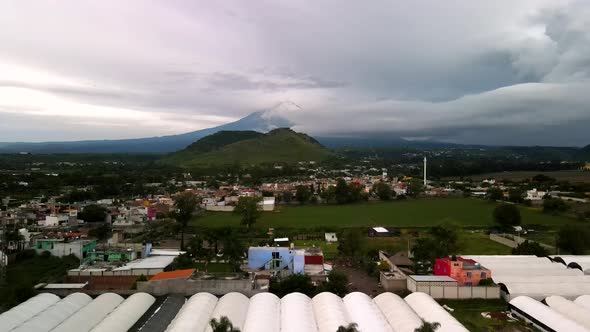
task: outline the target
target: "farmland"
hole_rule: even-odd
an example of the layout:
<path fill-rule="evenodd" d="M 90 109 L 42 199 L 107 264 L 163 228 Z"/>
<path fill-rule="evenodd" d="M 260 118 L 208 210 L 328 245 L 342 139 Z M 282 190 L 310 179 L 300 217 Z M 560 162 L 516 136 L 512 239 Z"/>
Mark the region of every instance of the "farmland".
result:
<path fill-rule="evenodd" d="M 315 205 L 288 207 L 279 206 L 278 211 L 272 212 L 265 212 L 254 226 L 262 229 L 270 227 L 283 228 L 311 229 L 315 228 L 334 229 L 353 227 L 383 226 L 411 228 L 427 227 L 443 223 L 451 223 L 461 227 L 478 228 L 493 226 L 492 212 L 496 204 L 482 200 L 467 198 L 450 199 L 406 200 L 400 201 L 372 203 L 363 203 L 348 205 L 329 205 L 315 206 Z M 537 209 L 521 207 L 522 221 L 524 225 L 540 225 L 552 228 L 568 223 L 575 223 L 576 221 L 566 217 L 543 214 Z M 192 222 L 193 226 L 213 227 L 232 226 L 238 226 L 240 221 L 239 216 L 229 213 L 208 213 Z"/>
<path fill-rule="evenodd" d="M 486 179 L 491 179 L 517 181 L 521 181 L 526 179 L 530 179 L 537 175 L 542 174 L 549 177 L 554 178 L 559 181 L 568 181 L 573 183 L 580 182 L 590 182 L 590 172 L 585 172 L 578 170 L 563 170 L 561 171 L 544 172 L 534 171 L 518 171 L 506 172 L 490 173 L 468 176 L 471 180 L 480 181 Z M 459 180 L 459 178 L 453 177 L 445 178 L 445 180 Z"/>

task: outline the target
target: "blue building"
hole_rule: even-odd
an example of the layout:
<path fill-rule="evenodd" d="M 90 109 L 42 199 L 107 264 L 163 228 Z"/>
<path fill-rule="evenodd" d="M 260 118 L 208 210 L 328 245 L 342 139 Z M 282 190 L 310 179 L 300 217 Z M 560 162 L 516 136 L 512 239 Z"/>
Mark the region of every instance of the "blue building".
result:
<path fill-rule="evenodd" d="M 250 247 L 248 251 L 248 268 L 251 269 L 278 271 L 279 270 L 289 270 L 294 273 L 303 274 L 305 271 L 305 250 L 299 249 L 291 249 L 288 247 Z"/>

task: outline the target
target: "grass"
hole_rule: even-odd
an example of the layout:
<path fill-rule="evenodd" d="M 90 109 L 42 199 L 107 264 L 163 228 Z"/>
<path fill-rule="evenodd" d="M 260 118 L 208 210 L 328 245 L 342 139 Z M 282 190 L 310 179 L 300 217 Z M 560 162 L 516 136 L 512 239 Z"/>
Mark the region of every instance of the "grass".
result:
<path fill-rule="evenodd" d="M 511 253 L 511 248 L 490 240 L 487 234 L 480 232 L 470 232 L 466 231 L 460 233 L 459 243 L 464 253 L 472 255 L 502 255 Z M 366 250 L 383 250 L 393 254 L 400 251 L 406 252 L 414 243 L 415 239 L 408 235 L 403 235 L 399 237 L 368 238 L 366 244 Z M 332 260 L 338 255 L 338 243 L 328 243 L 324 241 L 294 241 L 296 247 L 309 247 L 313 246 L 322 248 L 326 260 Z"/>
<path fill-rule="evenodd" d="M 501 312 L 507 310 L 507 304 L 503 299 L 493 300 L 485 300 L 476 299 L 472 300 L 441 300 L 437 301 L 442 305 L 445 304 L 455 310 L 451 314 L 465 326 L 469 331 L 497 331 L 509 326 L 522 326 L 522 322 L 516 322 L 510 323 L 505 321 L 501 321 L 484 318 L 481 314 L 483 312 Z"/>
<path fill-rule="evenodd" d="M 331 205 L 288 207 L 280 206 L 278 211 L 272 212 L 265 212 L 254 226 L 259 228 L 278 227 L 308 229 L 317 228 L 336 229 L 350 227 L 387 226 L 400 227 L 427 227 L 442 223 L 452 223 L 459 226 L 477 228 L 493 226 L 492 212 L 496 204 L 477 199 L 464 198 L 454 199 L 423 199 L 419 200 L 409 199 L 404 201 L 364 203 L 348 205 Z M 566 223 L 575 223 L 576 220 L 565 217 L 544 214 L 535 209 L 521 207 L 523 224 L 532 225 L 541 225 L 554 228 Z M 210 212 L 200 219 L 193 221 L 193 225 L 209 227 L 236 226 L 240 225 L 239 216 L 230 213 L 216 212 Z"/>
<path fill-rule="evenodd" d="M 234 272 L 230 264 L 226 263 L 209 263 L 207 267 L 207 272 L 212 273 L 229 273 Z M 195 268 L 199 271 L 205 271 L 205 264 L 203 263 L 197 263 Z"/>
<path fill-rule="evenodd" d="M 488 235 L 482 232 L 461 232 L 459 243 L 461 247 L 461 252 L 471 255 L 506 255 L 511 254 L 511 248 L 491 240 L 490 240 Z"/>
<path fill-rule="evenodd" d="M 467 177 L 477 181 L 492 178 L 499 180 L 520 181 L 526 179 L 530 179 L 536 175 L 541 174 L 557 179 L 558 181 L 581 182 L 590 182 L 590 172 L 585 172 L 578 170 L 563 170 L 561 171 L 542 172 L 540 171 L 520 171 L 504 172 L 490 173 L 468 176 Z M 457 180 L 460 178 L 454 177 L 445 178 L 446 179 L 453 180 Z"/>

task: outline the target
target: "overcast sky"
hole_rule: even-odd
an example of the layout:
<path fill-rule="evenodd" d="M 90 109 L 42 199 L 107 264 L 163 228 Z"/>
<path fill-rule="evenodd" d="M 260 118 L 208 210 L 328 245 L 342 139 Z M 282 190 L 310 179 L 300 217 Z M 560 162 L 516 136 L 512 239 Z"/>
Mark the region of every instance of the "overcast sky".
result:
<path fill-rule="evenodd" d="M 95 1 L 73 0 L 67 1 L 5 0 L 0 2 L 0 141 L 41 141 L 143 137 L 181 133 L 223 124 L 287 100 L 297 103 L 302 109 L 282 109 L 278 111 L 297 125 L 293 128 L 314 135 L 351 135 L 388 134 L 414 139 L 432 139 L 463 143 L 531 145 L 590 145 L 590 1 L 534 0 L 475 1 L 471 0 L 382 0 L 360 1 L 324 0 L 237 0 Z"/>

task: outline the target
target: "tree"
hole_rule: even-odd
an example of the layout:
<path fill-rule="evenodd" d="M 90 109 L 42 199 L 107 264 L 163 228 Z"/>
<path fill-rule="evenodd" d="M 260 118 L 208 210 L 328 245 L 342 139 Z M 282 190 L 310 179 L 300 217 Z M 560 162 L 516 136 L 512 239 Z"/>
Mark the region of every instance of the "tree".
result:
<path fill-rule="evenodd" d="M 556 182 L 556 179 L 545 175 L 543 174 L 539 174 L 535 176 L 532 179 L 533 182 L 542 183 L 551 183 Z"/>
<path fill-rule="evenodd" d="M 349 203 L 357 202 L 363 200 L 368 200 L 368 195 L 364 191 L 364 186 L 357 182 L 353 182 L 349 184 Z"/>
<path fill-rule="evenodd" d="M 543 200 L 543 212 L 545 213 L 549 213 L 556 214 L 558 213 L 567 211 L 569 209 L 569 205 L 566 204 L 562 199 L 556 198 L 548 198 Z"/>
<path fill-rule="evenodd" d="M 434 241 L 436 246 L 440 248 L 443 252 L 445 257 L 451 255 L 456 254 L 460 250 L 459 239 L 459 234 L 457 231 L 458 227 L 451 224 L 442 224 L 431 227 L 428 232 L 432 240 Z"/>
<path fill-rule="evenodd" d="M 423 321 L 423 323 L 421 327 L 415 329 L 414 332 L 435 332 L 441 325 L 440 323 L 436 322 L 431 323 L 429 322 Z"/>
<path fill-rule="evenodd" d="M 239 271 L 241 264 L 243 260 L 245 251 L 246 251 L 244 246 L 242 242 L 235 236 L 230 235 L 223 238 L 223 244 L 224 248 L 223 250 L 224 256 L 235 271 Z"/>
<path fill-rule="evenodd" d="M 107 215 L 107 209 L 101 206 L 95 204 L 91 204 L 83 208 L 83 210 L 78 214 L 78 218 L 87 222 L 105 222 Z"/>
<path fill-rule="evenodd" d="M 338 178 L 334 193 L 334 197 L 336 201 L 337 204 L 342 204 L 349 203 L 351 200 L 350 196 L 351 196 L 349 187 L 343 178 Z"/>
<path fill-rule="evenodd" d="M 523 191 L 519 189 L 515 188 L 509 190 L 509 196 L 508 200 L 511 202 L 516 203 L 522 203 L 524 200 L 523 195 Z"/>
<path fill-rule="evenodd" d="M 355 323 L 351 323 L 347 326 L 339 326 L 336 332 L 359 332 L 358 327 L 359 326 Z"/>
<path fill-rule="evenodd" d="M 335 201 L 336 199 L 336 187 L 333 186 L 329 187 L 320 193 L 320 197 L 327 203 L 329 204 Z"/>
<path fill-rule="evenodd" d="M 493 218 L 495 222 L 503 228 L 506 229 L 510 228 L 512 226 L 517 226 L 521 224 L 521 219 L 520 210 L 516 206 L 509 204 L 500 204 L 494 209 L 493 214 Z"/>
<path fill-rule="evenodd" d="M 91 229 L 88 234 L 91 237 L 97 238 L 99 241 L 103 241 L 109 237 L 111 233 L 111 229 L 109 225 L 104 224 L 98 227 Z"/>
<path fill-rule="evenodd" d="M 426 237 L 421 238 L 416 241 L 412 249 L 414 255 L 415 261 L 432 266 L 436 258 L 447 257 L 451 255 L 457 254 L 460 249 L 459 236 L 455 226 L 448 224 L 442 224 L 444 225 L 433 226 L 428 232 Z"/>
<path fill-rule="evenodd" d="M 246 225 L 248 229 L 254 224 L 261 215 L 258 204 L 262 200 L 258 197 L 240 197 L 236 206 L 233 213 L 241 216 L 241 224 Z"/>
<path fill-rule="evenodd" d="M 330 292 L 342 297 L 348 293 L 348 287 L 347 289 L 348 282 L 348 278 L 346 274 L 335 270 L 333 270 L 329 273 L 327 281 L 321 284 L 318 288 L 318 293 L 323 292 Z"/>
<path fill-rule="evenodd" d="M 311 193 L 309 186 L 300 185 L 296 187 L 296 197 L 297 201 L 301 204 L 303 204 L 307 203 L 310 199 L 312 195 L 312 191 Z"/>
<path fill-rule="evenodd" d="M 374 193 L 378 196 L 380 200 L 386 201 L 390 200 L 393 196 L 393 192 L 390 186 L 387 184 L 383 182 L 379 182 L 375 184 L 374 184 L 372 189 Z"/>
<path fill-rule="evenodd" d="M 282 199 L 285 204 L 289 204 L 291 202 L 292 196 L 292 192 L 290 191 L 284 191 L 282 195 Z"/>
<path fill-rule="evenodd" d="M 512 255 L 535 255 L 539 257 L 544 257 L 549 255 L 549 252 L 542 246 L 538 242 L 525 240 L 527 241 L 521 243 L 515 248 L 512 249 Z"/>
<path fill-rule="evenodd" d="M 191 220 L 196 209 L 198 205 L 197 197 L 193 194 L 189 192 L 185 192 L 176 196 L 175 200 L 176 210 L 173 215 L 176 220 L 180 225 L 181 237 L 181 250 L 184 250 L 184 233 L 189 221 Z"/>
<path fill-rule="evenodd" d="M 557 242 L 556 240 L 557 247 L 570 253 L 574 255 L 578 255 L 585 254 L 586 250 L 590 248 L 590 244 L 587 240 L 590 236 L 590 231 L 587 226 L 579 225 L 566 225 L 559 230 L 557 236 Z"/>
<path fill-rule="evenodd" d="M 489 200 L 494 201 L 502 200 L 504 198 L 502 190 L 496 187 L 491 187 L 493 188 L 489 188 L 486 193 L 486 196 Z"/>
<path fill-rule="evenodd" d="M 185 253 L 175 257 L 171 265 L 167 267 L 167 270 L 170 271 L 186 269 L 194 268 L 195 267 L 195 263 L 189 254 Z"/>
<path fill-rule="evenodd" d="M 209 323 L 211 328 L 213 332 L 240 332 L 240 329 L 234 327 L 230 320 L 225 316 L 221 316 L 218 322 L 215 318 L 211 319 Z"/>
<path fill-rule="evenodd" d="M 350 229 L 345 229 L 338 237 L 339 240 L 338 245 L 338 251 L 341 256 L 352 260 L 356 260 L 361 257 L 365 246 L 365 238 L 361 232 L 356 230 Z"/>
<path fill-rule="evenodd" d="M 271 279 L 269 291 L 279 297 L 282 297 L 290 293 L 297 292 L 310 296 L 314 295 L 316 289 L 312 282 L 310 276 L 303 274 L 293 274 L 285 278 L 279 279 L 275 278 Z"/>

